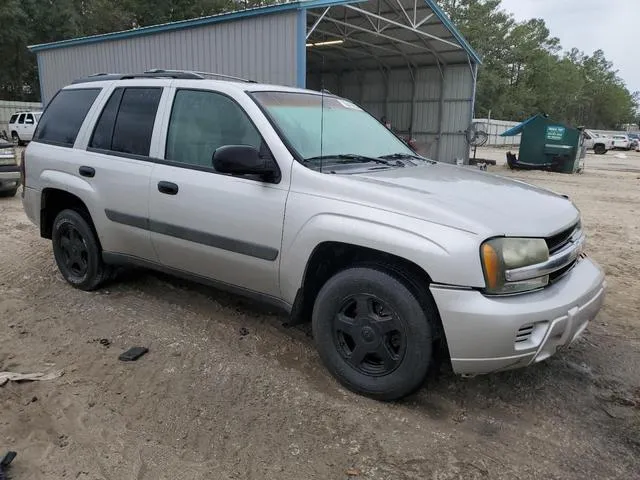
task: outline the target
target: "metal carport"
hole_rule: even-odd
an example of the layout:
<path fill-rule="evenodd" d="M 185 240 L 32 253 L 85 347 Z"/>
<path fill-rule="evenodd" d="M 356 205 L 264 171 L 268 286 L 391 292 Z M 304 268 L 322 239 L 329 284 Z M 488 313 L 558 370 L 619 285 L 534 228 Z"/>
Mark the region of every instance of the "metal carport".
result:
<path fill-rule="evenodd" d="M 427 147 L 426 154 L 443 161 L 467 160 L 469 151 L 464 134 L 471 123 L 479 58 L 434 0 L 308 0 L 278 4 L 183 21 L 29 47 L 37 55 L 42 99 L 45 104 L 58 89 L 79 77 L 101 72 L 136 72 L 156 68 L 208 71 L 254 79 L 259 81 L 319 89 L 323 88 L 356 101 L 378 118 L 387 117 L 396 131 L 411 136 Z"/>

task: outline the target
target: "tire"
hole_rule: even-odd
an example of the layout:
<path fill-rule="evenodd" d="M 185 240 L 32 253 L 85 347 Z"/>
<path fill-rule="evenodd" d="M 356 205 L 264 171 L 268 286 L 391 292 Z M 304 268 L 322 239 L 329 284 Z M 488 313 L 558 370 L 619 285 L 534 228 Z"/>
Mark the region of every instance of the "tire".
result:
<path fill-rule="evenodd" d="M 82 214 L 74 210 L 67 209 L 60 212 L 54 220 L 52 231 L 52 240 L 54 256 L 59 270 L 67 282 L 77 289 L 88 291 L 95 290 L 110 276 L 110 269 L 102 262 L 100 245 L 92 228 Z"/>
<path fill-rule="evenodd" d="M 312 318 L 312 326 L 315 344 L 326 367 L 344 386 L 355 392 L 378 400 L 389 401 L 400 399 L 412 393 L 422 386 L 432 360 L 433 319 L 435 314 L 429 307 L 424 308 L 405 283 L 382 270 L 365 267 L 357 267 L 341 271 L 328 280 L 320 291 L 315 301 Z"/>
<path fill-rule="evenodd" d="M 606 154 L 607 151 L 605 146 L 600 144 L 594 146 L 594 153 L 598 155 L 601 155 Z"/>
<path fill-rule="evenodd" d="M 16 146 L 21 146 L 22 144 L 22 142 L 17 132 L 13 131 L 11 135 L 12 141 Z"/>
<path fill-rule="evenodd" d="M 4 191 L 0 192 L 0 197 L 12 197 L 16 195 L 18 188 L 16 187 L 15 189 L 11 190 Z"/>

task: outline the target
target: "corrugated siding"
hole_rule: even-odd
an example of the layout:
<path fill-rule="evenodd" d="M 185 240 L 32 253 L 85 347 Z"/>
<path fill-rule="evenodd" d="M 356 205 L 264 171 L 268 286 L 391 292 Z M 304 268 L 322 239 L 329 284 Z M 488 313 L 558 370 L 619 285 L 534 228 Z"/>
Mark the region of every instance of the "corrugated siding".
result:
<path fill-rule="evenodd" d="M 468 146 L 465 139 L 464 132 L 469 126 L 472 116 L 471 112 L 473 101 L 473 78 L 469 65 L 455 65 L 444 68 L 444 92 L 440 72 L 435 66 L 418 69 L 415 74 L 415 105 L 412 112 L 412 102 L 413 88 L 411 77 L 407 70 L 393 70 L 389 72 L 388 96 L 385 78 L 380 71 L 351 72 L 340 75 L 329 73 L 324 74 L 324 86 L 330 90 L 359 103 L 377 118 L 385 116 L 390 120 L 394 129 L 405 136 L 412 130 L 414 138 L 423 145 L 425 154 L 443 161 L 453 163 L 458 159 L 468 159 Z M 308 77 L 309 88 L 319 88 L 320 80 L 318 75 Z M 440 103 L 441 93 L 443 94 L 442 119 L 440 117 Z M 438 135 L 441 131 L 440 147 L 438 145 Z M 328 85 L 336 86 L 335 90 Z"/>
<path fill-rule="evenodd" d="M 262 82 L 292 86 L 296 86 L 296 48 L 297 44 L 296 11 L 222 23 L 119 40 L 42 51 L 38 52 L 43 102 L 50 100 L 57 90 L 78 78 L 98 72 L 140 72 L 154 68 L 195 70 L 219 73 L 253 79 Z"/>
<path fill-rule="evenodd" d="M 442 143 L 440 147 L 440 157 L 443 161 L 454 162 L 458 159 L 467 160 L 469 155 L 469 146 L 465 138 L 465 132 L 468 128 L 472 120 L 473 94 L 473 78 L 469 65 L 447 66 L 444 72 L 444 99 L 442 125 Z"/>

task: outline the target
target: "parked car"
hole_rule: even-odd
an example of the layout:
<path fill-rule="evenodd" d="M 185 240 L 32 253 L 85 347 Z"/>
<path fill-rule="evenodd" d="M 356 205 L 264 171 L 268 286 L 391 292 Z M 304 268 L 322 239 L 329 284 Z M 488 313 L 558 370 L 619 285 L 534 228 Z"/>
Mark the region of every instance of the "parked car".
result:
<path fill-rule="evenodd" d="M 9 128 L 10 135 L 14 143 L 18 145 L 22 145 L 31 140 L 43 112 L 18 112 L 11 116 L 8 126 Z"/>
<path fill-rule="evenodd" d="M 631 149 L 636 151 L 640 151 L 640 134 L 636 133 L 629 133 L 628 135 L 631 141 L 631 146 L 630 144 Z"/>
<path fill-rule="evenodd" d="M 0 197 L 14 196 L 16 194 L 20 181 L 20 171 L 17 163 L 13 144 L 0 140 Z"/>
<path fill-rule="evenodd" d="M 602 270 L 584 253 L 585 237 L 579 211 L 568 197 L 473 169 L 442 164 L 417 155 L 382 124 L 351 101 L 329 94 L 280 86 L 211 80 L 190 72 L 157 72 L 134 75 L 107 75 L 80 80 L 60 91 L 50 102 L 24 158 L 24 209 L 43 237 L 52 240 L 54 258 L 63 277 L 74 287 L 92 291 L 109 279 L 115 266 L 132 264 L 171 273 L 218 286 L 278 305 L 290 314 L 290 324 L 311 321 L 314 340 L 324 365 L 349 389 L 379 399 L 393 401 L 421 387 L 430 366 L 444 358 L 458 374 L 481 374 L 538 363 L 578 338 L 603 304 L 606 284 Z"/>
<path fill-rule="evenodd" d="M 617 149 L 629 150 L 631 149 L 631 145 L 632 143 L 628 135 L 617 134 L 612 136 L 614 144 L 614 148 Z"/>
<path fill-rule="evenodd" d="M 602 134 L 597 133 L 591 130 L 585 130 L 583 134 L 584 136 L 584 144 L 586 149 L 594 150 L 594 154 L 606 154 L 609 150 L 613 149 L 614 143 L 612 138 Z"/>

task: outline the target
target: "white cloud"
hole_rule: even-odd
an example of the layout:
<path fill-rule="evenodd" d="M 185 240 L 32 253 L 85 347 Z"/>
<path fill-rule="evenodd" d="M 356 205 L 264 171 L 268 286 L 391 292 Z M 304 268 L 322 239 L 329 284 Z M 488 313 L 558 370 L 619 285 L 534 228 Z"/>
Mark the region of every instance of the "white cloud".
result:
<path fill-rule="evenodd" d="M 513 14 L 517 20 L 526 20 L 532 18 L 540 18 L 544 19 L 552 34 L 560 39 L 564 51 L 574 47 L 589 54 L 599 49 L 603 50 L 607 59 L 613 62 L 630 91 L 640 90 L 640 53 L 635 53 L 636 36 L 640 29 L 640 2 L 636 0 L 610 0 L 606 2 L 599 0 L 502 0 L 502 8 Z"/>

